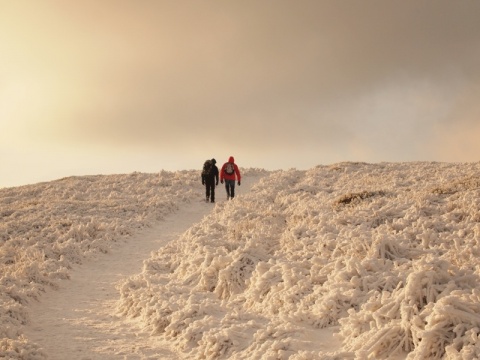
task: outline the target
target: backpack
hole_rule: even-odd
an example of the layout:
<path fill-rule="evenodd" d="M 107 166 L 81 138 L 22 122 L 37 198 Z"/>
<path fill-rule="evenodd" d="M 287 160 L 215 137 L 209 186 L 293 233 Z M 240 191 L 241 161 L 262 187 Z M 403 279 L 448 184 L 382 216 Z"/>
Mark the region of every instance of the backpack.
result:
<path fill-rule="evenodd" d="M 235 174 L 234 173 L 235 171 L 234 164 L 229 162 L 229 163 L 226 164 L 225 169 L 225 173 L 229 175 Z"/>
<path fill-rule="evenodd" d="M 211 160 L 206 160 L 203 166 L 202 175 L 203 176 L 207 176 L 211 174 L 213 169 L 213 165 Z"/>

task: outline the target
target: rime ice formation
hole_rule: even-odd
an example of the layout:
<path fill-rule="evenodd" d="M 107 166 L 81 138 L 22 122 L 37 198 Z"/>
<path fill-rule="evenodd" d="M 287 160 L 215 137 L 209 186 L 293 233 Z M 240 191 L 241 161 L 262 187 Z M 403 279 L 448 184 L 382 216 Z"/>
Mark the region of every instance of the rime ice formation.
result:
<path fill-rule="evenodd" d="M 154 338 L 167 340 L 188 358 L 209 359 L 373 359 L 397 357 L 411 359 L 480 359 L 480 259 L 480 163 L 453 164 L 428 162 L 367 164 L 347 162 L 309 169 L 263 172 L 264 177 L 251 191 L 228 202 L 219 202 L 207 216 L 180 237 L 161 248 L 145 261 L 143 272 L 124 280 L 119 287 L 118 311 L 125 316 L 139 318 Z M 59 279 L 68 278 L 70 266 L 93 254 L 108 251 L 110 244 L 162 219 L 163 215 L 204 196 L 195 171 L 174 173 L 142 174 L 71 178 L 49 183 L 0 190 L 0 265 L 1 269 L 0 296 L 0 356 L 22 359 L 44 359 L 42 352 L 20 333 L 22 324 L 28 322 L 28 304 Z"/>
<path fill-rule="evenodd" d="M 472 358 L 480 356 L 479 275 L 480 196 L 479 164 L 402 163 L 392 164 L 342 163 L 303 171 L 294 170 L 274 172 L 260 182 L 249 194 L 216 207 L 212 213 L 182 237 L 159 250 L 145 265 L 143 273 L 129 279 L 122 285 L 120 308 L 127 316 L 140 316 L 155 336 L 162 336 L 174 343 L 186 353 L 197 358 L 248 359 L 307 359 L 384 358 L 408 353 L 408 359 L 442 358 Z M 305 341 L 305 334 L 311 330 L 337 326 L 341 347 L 333 351 L 323 351 L 315 340 Z"/>
<path fill-rule="evenodd" d="M 167 172 L 163 171 L 158 174 L 148 174 L 134 173 L 126 175 L 72 177 L 50 182 L 19 187 L 0 189 L 0 358 L 23 359 L 44 359 L 45 355 L 22 335 L 21 327 L 29 321 L 28 306 L 30 302 L 38 300 L 47 288 L 56 286 L 58 279 L 66 279 L 73 264 L 80 264 L 85 258 L 107 252 L 116 241 L 127 239 L 138 230 L 162 219 L 167 214 L 177 209 L 179 205 L 199 196 L 198 189 L 194 185 L 198 183 L 198 171 Z"/>

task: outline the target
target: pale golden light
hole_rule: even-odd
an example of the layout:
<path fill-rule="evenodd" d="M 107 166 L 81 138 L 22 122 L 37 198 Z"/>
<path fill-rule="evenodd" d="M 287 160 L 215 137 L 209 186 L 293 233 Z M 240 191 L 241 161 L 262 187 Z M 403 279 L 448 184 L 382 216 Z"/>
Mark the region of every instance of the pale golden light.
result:
<path fill-rule="evenodd" d="M 478 100 L 480 23 L 478 19 L 480 3 L 440 1 L 422 6 L 415 2 L 352 2 L 314 1 L 234 2 L 91 1 L 67 2 L 58 0 L 36 1 L 4 1 L 0 6 L 0 66 L 1 184 L 16 184 L 13 163 L 32 163 L 41 152 L 47 168 L 55 169 L 56 162 L 51 154 L 62 154 L 85 173 L 103 168 L 113 171 L 196 168 L 200 158 L 225 157 L 232 153 L 245 165 L 278 168 L 302 168 L 343 160 L 386 161 L 435 160 L 461 161 L 474 159 L 480 148 L 473 140 L 465 147 L 455 145 L 464 132 L 472 133 L 476 122 L 474 101 L 460 102 L 458 94 L 468 94 Z M 73 168 L 64 167 L 51 173 L 71 172 Z M 445 134 L 455 134 L 451 141 L 445 141 Z"/>

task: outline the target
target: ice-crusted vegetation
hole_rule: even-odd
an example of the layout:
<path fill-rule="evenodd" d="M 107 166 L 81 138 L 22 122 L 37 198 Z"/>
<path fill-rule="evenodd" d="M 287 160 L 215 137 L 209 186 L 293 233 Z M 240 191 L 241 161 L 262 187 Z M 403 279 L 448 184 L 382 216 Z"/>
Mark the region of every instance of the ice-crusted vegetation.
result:
<path fill-rule="evenodd" d="M 153 336 L 167 340 L 187 358 L 210 359 L 373 359 L 398 357 L 412 359 L 480 359 L 480 293 L 479 289 L 480 221 L 480 163 L 453 164 L 428 162 L 371 164 L 347 162 L 305 170 L 267 171 L 257 169 L 243 170 L 243 176 L 263 177 L 249 193 L 243 194 L 228 202 L 218 202 L 208 216 L 144 261 L 144 271 L 119 283 L 118 311 L 125 316 L 138 318 Z M 203 193 L 198 170 L 144 174 L 74 177 L 24 187 L 0 189 L 0 357 L 16 359 L 45 359 L 46 355 L 22 333 L 22 327 L 29 322 L 29 304 L 41 299 L 42 293 L 68 277 L 72 267 L 90 256 L 99 256 L 120 241 L 127 241 L 132 234 L 163 219 L 165 215 L 192 201 L 202 201 Z"/>
<path fill-rule="evenodd" d="M 194 358 L 252 359 L 303 359 L 384 358 L 401 354 L 410 359 L 471 359 L 480 357 L 479 274 L 480 199 L 479 164 L 418 163 L 343 163 L 302 171 L 296 170 L 272 172 L 249 193 L 230 202 L 217 205 L 212 213 L 177 240 L 161 249 L 145 263 L 144 271 L 122 283 L 119 307 L 126 316 L 140 317 L 154 336 L 163 336 Z M 315 340 L 305 340 L 306 331 L 334 327 L 342 345 L 334 351 L 323 351 Z"/>
<path fill-rule="evenodd" d="M 180 204 L 199 197 L 198 177 L 198 171 L 162 172 L 158 174 L 147 174 L 135 173 L 123 175 L 68 177 L 60 180 L 20 187 L 0 189 L 0 358 L 18 359 L 42 359 L 46 356 L 22 335 L 21 327 L 29 321 L 28 304 L 32 301 L 36 301 L 47 288 L 56 286 L 59 279 L 67 279 L 72 265 L 81 263 L 85 258 L 96 254 L 108 252 L 112 245 L 122 239 L 126 239 L 140 229 L 160 220 L 167 214 L 177 209 Z"/>

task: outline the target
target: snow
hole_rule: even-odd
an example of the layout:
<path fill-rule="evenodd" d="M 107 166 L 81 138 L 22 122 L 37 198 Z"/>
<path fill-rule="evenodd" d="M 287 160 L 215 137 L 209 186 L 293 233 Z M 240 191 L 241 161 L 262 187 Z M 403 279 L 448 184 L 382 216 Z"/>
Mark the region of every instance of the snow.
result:
<path fill-rule="evenodd" d="M 346 162 L 304 170 L 272 171 L 242 168 L 243 182 L 234 201 L 225 201 L 224 187 L 218 187 L 217 204 L 205 204 L 199 171 L 164 172 L 149 174 L 73 177 L 47 183 L 0 190 L 0 273 L 0 357 L 19 359 L 157 359 L 370 359 L 387 358 L 410 359 L 471 359 L 480 358 L 480 289 L 480 244 L 480 163 L 442 163 L 426 162 L 369 164 Z"/>

